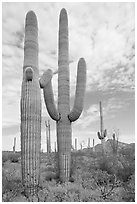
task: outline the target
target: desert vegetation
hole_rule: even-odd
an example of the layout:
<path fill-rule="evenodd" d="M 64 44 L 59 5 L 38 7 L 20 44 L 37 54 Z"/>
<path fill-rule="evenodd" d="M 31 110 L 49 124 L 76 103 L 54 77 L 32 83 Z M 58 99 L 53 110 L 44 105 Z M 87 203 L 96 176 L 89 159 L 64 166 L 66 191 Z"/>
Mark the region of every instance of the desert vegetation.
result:
<path fill-rule="evenodd" d="M 57 153 L 53 152 L 49 154 L 45 153 L 41 153 L 40 174 L 40 184 L 38 192 L 38 201 L 41 202 L 118 202 L 135 202 L 135 153 L 134 144 L 130 144 L 120 143 L 118 150 L 117 157 L 114 156 L 110 143 L 113 140 L 107 140 L 107 146 L 109 151 L 105 157 L 102 154 L 102 150 L 101 145 L 96 145 L 95 148 L 96 151 L 94 153 L 92 148 L 88 148 L 81 150 L 71 152 L 72 160 L 70 182 L 61 183 L 59 179 L 57 164 Z M 13 153 L 9 152 L 3 152 L 3 157 L 2 176 L 3 180 L 2 191 L 2 196 L 3 202 L 11 202 L 22 201 L 26 202 L 28 201 L 24 194 L 24 188 L 21 181 L 21 171 L 20 152 Z"/>

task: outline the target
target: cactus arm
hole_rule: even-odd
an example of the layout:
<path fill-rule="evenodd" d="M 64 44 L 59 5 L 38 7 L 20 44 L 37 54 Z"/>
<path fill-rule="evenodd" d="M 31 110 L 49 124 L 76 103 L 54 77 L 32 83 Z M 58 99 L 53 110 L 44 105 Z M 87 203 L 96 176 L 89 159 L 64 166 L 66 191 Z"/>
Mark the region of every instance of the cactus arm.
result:
<path fill-rule="evenodd" d="M 84 99 L 85 90 L 86 86 L 86 64 L 84 59 L 82 57 L 79 61 L 78 65 L 77 76 L 77 83 L 76 88 L 75 99 L 74 106 L 72 110 L 68 116 L 69 120 L 72 122 L 76 121 L 79 117 L 80 116 L 83 109 Z"/>
<path fill-rule="evenodd" d="M 49 68 L 42 76 L 39 81 L 41 89 L 42 87 L 43 89 L 44 98 L 48 113 L 49 113 L 50 117 L 54 120 L 58 121 L 60 118 L 59 114 L 55 105 L 53 92 L 51 80 L 52 79 L 52 75 L 53 75 L 51 70 Z"/>

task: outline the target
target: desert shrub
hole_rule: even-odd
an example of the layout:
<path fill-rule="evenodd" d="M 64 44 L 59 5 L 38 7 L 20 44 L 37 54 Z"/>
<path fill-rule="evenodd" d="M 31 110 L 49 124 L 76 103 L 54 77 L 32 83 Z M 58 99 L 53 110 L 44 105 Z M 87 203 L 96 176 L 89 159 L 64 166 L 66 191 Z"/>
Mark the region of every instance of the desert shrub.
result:
<path fill-rule="evenodd" d="M 22 191 L 23 193 L 23 187 L 21 183 L 21 179 L 17 177 L 17 179 L 14 175 L 15 172 L 5 172 L 3 169 L 2 174 L 2 197 L 4 202 L 8 202 L 12 200 L 10 199 L 14 199 L 19 193 L 20 195 Z"/>
<path fill-rule="evenodd" d="M 133 174 L 128 180 L 128 181 L 123 183 L 123 189 L 122 196 L 124 201 L 129 202 L 135 202 L 135 174 Z"/>
<path fill-rule="evenodd" d="M 97 190 L 98 188 L 101 194 L 101 196 L 104 200 L 108 198 L 114 191 L 116 187 L 120 184 L 115 175 L 110 174 L 109 175 L 107 171 L 103 171 L 99 169 L 99 170 L 93 172 L 93 177 Z"/>
<path fill-rule="evenodd" d="M 112 170 L 113 164 L 111 158 L 107 157 L 101 157 L 101 159 L 99 161 L 99 169 L 103 171 L 105 171 L 109 174 L 112 174 L 113 168 Z"/>
<path fill-rule="evenodd" d="M 57 174 L 54 172 L 47 171 L 45 174 L 45 180 L 47 181 L 51 181 L 52 179 L 56 179 L 57 178 Z"/>
<path fill-rule="evenodd" d="M 39 201 L 44 202 L 87 202 L 98 201 L 100 200 L 96 193 L 93 191 L 85 189 L 80 185 L 76 183 L 71 183 L 70 182 L 63 184 L 59 184 L 52 186 L 51 187 L 49 183 L 46 188 L 45 188 L 39 192 L 39 197 L 40 197 Z"/>
<path fill-rule="evenodd" d="M 127 157 L 121 156 L 120 156 L 119 160 L 121 164 L 122 165 L 117 168 L 117 172 L 116 174 L 119 179 L 124 182 L 127 182 L 132 175 L 134 174 L 135 170 L 135 163 L 134 159 L 127 159 Z"/>
<path fill-rule="evenodd" d="M 4 154 L 6 153 L 2 154 L 2 164 L 3 164 L 7 161 L 9 160 L 8 154 Z"/>
<path fill-rule="evenodd" d="M 19 159 L 20 155 L 16 153 L 11 153 L 9 157 L 11 162 L 15 163 L 19 162 Z"/>
<path fill-rule="evenodd" d="M 2 155 L 2 160 L 3 164 L 7 161 L 9 161 L 15 163 L 19 162 L 20 158 L 20 153 L 18 152 L 15 153 L 11 152 L 3 152 Z"/>

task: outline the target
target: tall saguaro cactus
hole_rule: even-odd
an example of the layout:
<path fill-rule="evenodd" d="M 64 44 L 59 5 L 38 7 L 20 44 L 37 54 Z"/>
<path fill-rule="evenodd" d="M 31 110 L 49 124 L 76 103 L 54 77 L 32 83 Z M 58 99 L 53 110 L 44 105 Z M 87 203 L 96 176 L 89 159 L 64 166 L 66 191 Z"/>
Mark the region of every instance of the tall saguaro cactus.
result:
<path fill-rule="evenodd" d="M 21 96 L 21 155 L 22 177 L 23 185 L 25 189 L 25 195 L 31 199 L 31 202 L 36 197 L 38 189 L 39 184 L 40 168 L 40 152 L 41 130 L 41 100 L 39 80 L 38 61 L 38 29 L 36 16 L 33 11 L 29 11 L 26 16 L 25 29 L 24 57 L 23 72 L 23 76 Z"/>
<path fill-rule="evenodd" d="M 78 119 L 82 111 L 83 107 L 83 103 L 85 90 L 86 78 L 86 64 L 84 59 L 82 58 L 79 60 L 78 65 L 77 83 L 75 100 L 73 109 L 70 112 L 70 99 L 69 76 L 69 54 L 68 31 L 68 19 L 66 10 L 62 9 L 60 14 L 59 25 L 59 41 L 58 46 L 59 44 L 58 57 L 58 111 L 55 105 L 54 100 L 51 81 L 52 75 L 52 71 L 48 70 L 42 77 L 40 81 L 41 87 L 42 89 L 43 87 L 45 101 L 48 112 L 52 119 L 56 120 L 57 130 L 57 135 L 58 155 L 59 177 L 62 182 L 68 181 L 70 177 L 71 159 L 71 136 L 72 132 L 71 127 L 71 123 Z M 45 83 L 46 78 L 50 79 L 48 83 Z"/>
<path fill-rule="evenodd" d="M 98 134 L 98 137 L 101 141 L 103 147 L 103 151 L 105 151 L 105 138 L 107 134 L 106 128 L 104 131 L 103 119 L 103 115 L 102 108 L 101 100 L 99 104 L 101 105 L 99 105 L 100 107 L 100 132 L 96 133 Z"/>

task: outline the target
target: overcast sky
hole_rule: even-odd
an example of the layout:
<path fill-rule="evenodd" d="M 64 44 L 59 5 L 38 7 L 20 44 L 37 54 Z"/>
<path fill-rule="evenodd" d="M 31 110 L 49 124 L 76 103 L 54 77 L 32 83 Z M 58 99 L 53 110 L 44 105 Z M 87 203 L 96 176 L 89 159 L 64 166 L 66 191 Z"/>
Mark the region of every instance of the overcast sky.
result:
<path fill-rule="evenodd" d="M 2 14 L 2 37 L 3 45 L 2 50 L 3 54 L 2 71 L 2 135 L 2 146 L 3 150 L 12 150 L 13 142 L 13 138 L 17 137 L 17 150 L 20 150 L 20 101 L 22 76 L 24 33 L 24 25 L 26 13 L 31 9 L 36 13 L 38 22 L 39 44 L 39 66 L 40 76 L 47 69 L 57 70 L 58 40 L 58 24 L 60 11 L 63 7 L 67 10 L 69 22 L 69 46 L 70 74 L 71 108 L 73 105 L 76 83 L 77 67 L 77 63 L 80 57 L 84 57 L 87 64 L 87 84 L 84 109 L 80 118 L 72 124 L 73 131 L 72 138 L 73 144 L 76 137 L 79 144 L 84 141 L 86 147 L 88 138 L 95 139 L 95 144 L 100 143 L 96 133 L 100 130 L 99 123 L 99 101 L 102 100 L 104 119 L 104 125 L 108 132 L 108 138 L 111 138 L 113 130 L 119 130 L 119 141 L 130 143 L 135 141 L 135 118 L 134 114 L 135 110 L 135 94 L 134 85 L 135 63 L 134 53 L 135 49 L 135 12 L 134 3 L 78 3 L 61 3 L 57 2 L 53 3 L 34 3 L 3 3 Z M 41 148 L 46 151 L 45 120 L 50 119 L 51 125 L 51 133 L 52 149 L 54 149 L 54 141 L 56 141 L 56 123 L 49 117 L 45 107 L 42 90 L 41 92 L 42 100 L 42 131 Z M 54 75 L 52 82 L 53 84 L 55 99 L 57 102 L 57 75 Z"/>

